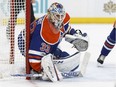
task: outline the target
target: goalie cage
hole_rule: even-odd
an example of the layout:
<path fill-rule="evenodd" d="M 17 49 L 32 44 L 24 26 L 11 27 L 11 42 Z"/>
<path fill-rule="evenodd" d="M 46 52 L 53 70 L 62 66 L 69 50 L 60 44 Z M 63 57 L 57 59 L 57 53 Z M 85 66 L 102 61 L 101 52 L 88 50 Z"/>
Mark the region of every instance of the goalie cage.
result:
<path fill-rule="evenodd" d="M 29 40 L 30 18 L 30 0 L 0 0 L 0 78 L 10 77 L 10 74 L 19 73 L 24 73 L 28 74 L 30 73 L 30 69 L 28 61 L 28 52 Z M 18 37 L 19 33 L 24 29 L 25 39 L 26 37 L 25 43 L 21 42 L 20 37 L 19 39 L 21 44 L 25 44 L 23 45 L 25 46 L 21 48 L 21 51 L 25 52 L 25 56 L 22 55 L 18 47 Z M 6 34 L 9 33 L 9 36 Z M 28 76 L 27 79 L 29 79 Z M 27 18 L 28 20 L 26 20 Z M 22 5 L 24 6 L 21 6 Z M 29 15 L 26 15 L 27 14 Z"/>

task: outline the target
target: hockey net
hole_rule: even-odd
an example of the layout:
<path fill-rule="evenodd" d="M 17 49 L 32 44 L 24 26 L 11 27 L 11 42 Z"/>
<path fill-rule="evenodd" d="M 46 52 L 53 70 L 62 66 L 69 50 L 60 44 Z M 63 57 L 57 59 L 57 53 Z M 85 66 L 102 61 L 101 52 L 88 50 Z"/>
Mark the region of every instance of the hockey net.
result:
<path fill-rule="evenodd" d="M 26 65 L 28 61 L 26 61 L 27 59 L 27 53 L 28 43 L 29 37 L 28 39 L 29 31 L 30 17 L 30 4 L 30 0 L 0 0 L 0 78 L 10 77 L 11 74 L 22 73 L 28 73 L 29 71 L 30 70 L 26 69 Z M 22 31 L 24 36 L 25 37 L 20 37 L 19 35 Z M 19 38 L 25 38 L 25 42 L 24 42 Z M 26 56 L 22 55 L 22 51 L 25 55 Z M 28 21 L 25 19 L 28 18 Z M 19 48 L 19 44 L 20 46 L 20 51 Z M 28 8 L 25 7 L 29 6 L 28 7 Z M 27 13 L 28 15 L 28 16 L 26 15 Z"/>

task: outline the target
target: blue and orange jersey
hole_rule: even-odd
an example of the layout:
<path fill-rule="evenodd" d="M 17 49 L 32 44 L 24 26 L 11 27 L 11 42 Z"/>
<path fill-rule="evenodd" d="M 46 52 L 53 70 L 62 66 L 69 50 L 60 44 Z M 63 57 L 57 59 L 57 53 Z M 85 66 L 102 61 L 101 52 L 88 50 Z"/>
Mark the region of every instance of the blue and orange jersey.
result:
<path fill-rule="evenodd" d="M 34 59 L 40 59 L 47 54 L 52 53 L 50 54 L 54 54 L 55 50 L 56 52 L 57 47 L 66 33 L 71 33 L 71 35 L 73 31 L 74 33 L 74 29 L 71 30 L 71 28 L 69 24 L 70 17 L 67 12 L 65 18 L 63 22 L 63 26 L 57 34 L 54 34 L 52 30 L 50 28 L 49 20 L 47 19 L 47 15 L 45 15 L 42 17 L 38 19 L 32 23 L 30 28 L 31 32 L 30 48 L 29 49 L 29 58 Z"/>

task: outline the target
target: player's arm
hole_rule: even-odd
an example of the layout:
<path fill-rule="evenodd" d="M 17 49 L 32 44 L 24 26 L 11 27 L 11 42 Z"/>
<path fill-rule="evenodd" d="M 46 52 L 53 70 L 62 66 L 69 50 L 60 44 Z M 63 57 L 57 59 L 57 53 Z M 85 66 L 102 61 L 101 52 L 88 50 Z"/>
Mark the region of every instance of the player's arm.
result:
<path fill-rule="evenodd" d="M 89 39 L 87 33 L 82 33 L 81 30 L 72 28 L 71 27 L 69 23 L 70 17 L 67 13 L 64 21 L 64 28 L 66 29 L 64 29 L 66 33 L 65 36 L 65 40 L 69 42 L 74 45 L 75 49 L 76 47 L 78 51 L 86 51 L 88 47 L 89 43 Z"/>
<path fill-rule="evenodd" d="M 77 30 L 73 28 L 71 30 L 70 28 L 69 34 L 66 34 L 65 36 L 65 40 L 74 45 L 74 46 L 77 50 L 81 52 L 82 51 L 86 51 L 88 49 L 89 43 L 89 39 L 87 33 L 82 33 L 80 29 L 77 29 Z"/>
<path fill-rule="evenodd" d="M 70 22 L 70 17 L 68 13 L 66 13 L 66 16 L 63 22 L 64 22 L 64 30 L 66 34 L 75 35 L 82 35 L 82 33 L 80 29 L 75 29 L 71 27 Z"/>

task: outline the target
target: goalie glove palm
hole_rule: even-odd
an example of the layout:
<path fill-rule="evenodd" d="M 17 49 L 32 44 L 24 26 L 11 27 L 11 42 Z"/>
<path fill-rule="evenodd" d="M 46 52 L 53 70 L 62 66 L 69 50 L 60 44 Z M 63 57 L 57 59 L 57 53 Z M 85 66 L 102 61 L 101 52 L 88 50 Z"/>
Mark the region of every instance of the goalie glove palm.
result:
<path fill-rule="evenodd" d="M 65 40 L 74 45 L 75 48 L 79 51 L 86 51 L 88 48 L 88 44 L 89 46 L 88 41 L 88 37 L 86 33 L 85 33 L 81 35 L 77 34 L 73 35 L 66 34 L 65 36 Z"/>

